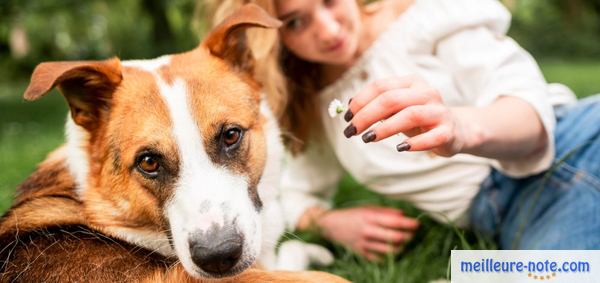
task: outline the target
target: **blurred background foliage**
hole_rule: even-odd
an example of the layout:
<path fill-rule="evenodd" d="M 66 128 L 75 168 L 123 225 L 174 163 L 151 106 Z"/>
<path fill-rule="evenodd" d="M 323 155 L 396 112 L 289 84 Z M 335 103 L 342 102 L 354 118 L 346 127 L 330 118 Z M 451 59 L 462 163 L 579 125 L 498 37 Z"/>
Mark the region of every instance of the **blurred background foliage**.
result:
<path fill-rule="evenodd" d="M 3 75 L 14 77 L 29 73 L 38 62 L 52 60 L 74 60 L 107 58 L 115 56 L 125 59 L 152 58 L 162 54 L 188 50 L 197 44 L 205 28 L 202 20 L 202 6 L 191 0 L 53 0 L 22 1 L 18 0 L 0 0 L 0 62 Z"/>
<path fill-rule="evenodd" d="M 510 35 L 518 41 L 523 47 L 539 57 L 556 57 L 587 60 L 591 57 L 600 58 L 600 0 L 504 0 L 503 2 L 510 8 L 513 14 L 513 21 Z"/>
<path fill-rule="evenodd" d="M 196 45 L 205 29 L 202 6 L 198 0 L 37 0 L 32 1 L 12 0 L 1 0 L 0 5 L 0 59 L 3 75 L 18 76 L 29 73 L 38 62 L 48 60 L 95 59 L 116 56 L 123 58 L 151 58 L 161 54 L 187 50 Z M 586 60 L 591 57 L 600 59 L 600 0 L 503 0 L 515 16 L 510 35 L 537 57 L 548 57 Z"/>

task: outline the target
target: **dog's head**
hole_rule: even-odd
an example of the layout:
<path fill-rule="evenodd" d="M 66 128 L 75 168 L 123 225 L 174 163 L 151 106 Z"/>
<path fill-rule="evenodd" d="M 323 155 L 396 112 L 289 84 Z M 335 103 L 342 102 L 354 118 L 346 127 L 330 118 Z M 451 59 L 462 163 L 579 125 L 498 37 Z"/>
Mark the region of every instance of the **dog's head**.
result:
<path fill-rule="evenodd" d="M 109 234 L 167 255 L 177 256 L 187 271 L 197 277 L 221 277 L 239 273 L 253 263 L 260 249 L 261 227 L 259 216 L 262 204 L 257 189 L 265 164 L 266 155 L 265 118 L 261 110 L 260 86 L 252 79 L 253 59 L 245 43 L 245 29 L 249 27 L 275 28 L 281 24 L 256 6 L 246 5 L 212 31 L 199 47 L 189 52 L 147 60 L 122 62 L 117 58 L 104 61 L 50 62 L 40 64 L 35 70 L 24 98 L 35 101 L 56 86 L 69 103 L 71 117 L 67 120 L 68 150 L 68 165 L 78 184 L 78 193 L 84 203 L 86 216 L 91 226 Z"/>

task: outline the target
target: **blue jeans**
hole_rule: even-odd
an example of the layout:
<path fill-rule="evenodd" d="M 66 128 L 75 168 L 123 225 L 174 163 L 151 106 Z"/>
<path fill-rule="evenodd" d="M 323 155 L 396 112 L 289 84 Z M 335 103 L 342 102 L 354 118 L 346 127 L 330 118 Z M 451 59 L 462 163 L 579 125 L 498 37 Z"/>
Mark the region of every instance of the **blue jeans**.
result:
<path fill-rule="evenodd" d="M 576 105 L 557 109 L 557 126 L 555 134 L 556 150 L 556 157 L 553 167 L 544 173 L 522 179 L 514 179 L 506 176 L 495 169 L 482 184 L 480 191 L 473 201 L 469 213 L 471 225 L 474 230 L 495 239 L 502 249 L 600 249 L 600 94 L 579 101 Z"/>

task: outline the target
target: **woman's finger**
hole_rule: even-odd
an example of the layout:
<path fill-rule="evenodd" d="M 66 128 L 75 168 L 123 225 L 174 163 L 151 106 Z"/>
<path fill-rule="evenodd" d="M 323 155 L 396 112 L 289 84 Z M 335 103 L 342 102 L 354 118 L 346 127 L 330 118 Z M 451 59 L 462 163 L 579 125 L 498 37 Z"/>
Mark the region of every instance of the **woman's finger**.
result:
<path fill-rule="evenodd" d="M 384 227 L 382 226 L 374 226 L 365 233 L 365 237 L 370 240 L 375 241 L 392 244 L 393 245 L 397 245 L 405 242 L 411 239 L 413 235 L 411 233 Z"/>
<path fill-rule="evenodd" d="M 405 133 L 415 129 L 420 129 L 424 127 L 431 127 L 440 123 L 443 116 L 443 107 L 433 104 L 431 105 L 417 105 L 408 107 L 390 117 L 361 136 L 364 142 L 374 142 L 379 141 L 399 133 Z"/>
<path fill-rule="evenodd" d="M 366 105 L 375 98 L 381 94 L 388 91 L 395 89 L 401 89 L 408 88 L 412 85 L 415 80 L 415 76 L 404 76 L 402 77 L 395 77 L 384 79 L 374 81 L 370 83 L 361 91 L 354 96 L 349 104 L 349 110 L 345 116 L 346 122 L 353 118 L 353 114 L 357 113 Z"/>
<path fill-rule="evenodd" d="M 453 137 L 451 128 L 446 125 L 440 125 L 428 131 L 410 138 L 398 146 L 407 145 L 405 150 L 415 151 L 419 151 L 432 150 L 442 146 L 450 143 Z M 441 155 L 445 156 L 444 154 Z"/>
<path fill-rule="evenodd" d="M 428 102 L 427 91 L 408 89 L 395 89 L 383 93 L 371 101 L 360 110 L 354 114 L 354 117 L 348 127 L 354 127 L 356 134 L 360 134 L 361 133 L 372 125 L 380 121 L 384 120 L 410 106 L 425 104 Z M 351 137 L 346 130 L 345 133 L 346 137 Z"/>
<path fill-rule="evenodd" d="M 398 253 L 401 249 L 402 246 L 398 244 L 394 244 L 382 242 L 374 241 L 369 241 L 364 244 L 364 245 L 366 252 L 376 253 L 379 255 L 385 255 L 390 254 L 394 255 Z"/>
<path fill-rule="evenodd" d="M 415 219 L 402 215 L 388 214 L 382 214 L 372 219 L 373 223 L 390 229 L 412 231 L 417 229 L 420 223 Z"/>

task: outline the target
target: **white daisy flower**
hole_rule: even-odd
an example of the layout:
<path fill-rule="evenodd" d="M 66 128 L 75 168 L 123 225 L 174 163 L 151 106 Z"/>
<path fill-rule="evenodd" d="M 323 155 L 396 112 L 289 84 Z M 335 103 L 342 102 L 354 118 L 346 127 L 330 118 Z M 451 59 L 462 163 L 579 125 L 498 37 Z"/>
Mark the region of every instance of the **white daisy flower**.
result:
<path fill-rule="evenodd" d="M 328 112 L 331 118 L 335 118 L 338 115 L 345 112 L 347 110 L 346 109 L 342 103 L 337 99 L 335 99 L 331 101 L 328 108 Z"/>

